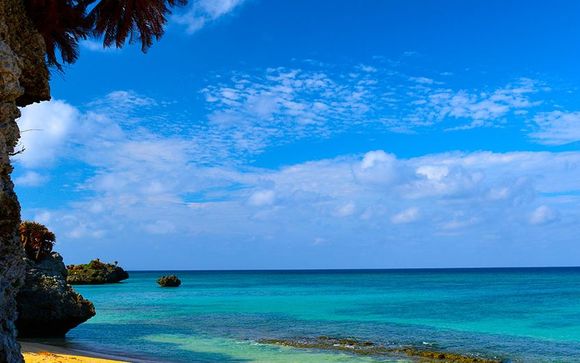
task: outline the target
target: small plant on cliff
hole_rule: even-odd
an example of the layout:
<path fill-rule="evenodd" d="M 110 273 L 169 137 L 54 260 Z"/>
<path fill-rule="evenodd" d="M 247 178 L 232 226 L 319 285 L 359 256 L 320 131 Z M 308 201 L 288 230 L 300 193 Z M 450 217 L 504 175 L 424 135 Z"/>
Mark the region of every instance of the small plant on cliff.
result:
<path fill-rule="evenodd" d="M 57 59 L 56 53 L 59 49 L 63 63 L 74 63 L 78 57 L 78 42 L 90 36 L 98 38 L 103 37 L 103 47 L 115 46 L 119 48 L 123 46 L 127 40 L 132 43 L 139 39 L 143 53 L 152 45 L 154 39 L 158 40 L 163 34 L 167 15 L 171 13 L 170 8 L 177 5 L 185 5 L 188 0 L 24 0 L 27 12 L 35 27 L 43 37 L 46 44 L 47 63 L 62 70 L 62 66 Z"/>
<path fill-rule="evenodd" d="M 20 240 L 28 257 L 36 261 L 39 261 L 48 256 L 52 251 L 53 246 L 55 242 L 55 235 L 44 225 L 36 222 L 24 221 L 19 227 Z"/>
<path fill-rule="evenodd" d="M 175 275 L 166 275 L 168 276 L 163 276 L 158 279 L 157 282 L 161 287 L 176 287 L 180 286 L 181 282 L 181 280 Z"/>

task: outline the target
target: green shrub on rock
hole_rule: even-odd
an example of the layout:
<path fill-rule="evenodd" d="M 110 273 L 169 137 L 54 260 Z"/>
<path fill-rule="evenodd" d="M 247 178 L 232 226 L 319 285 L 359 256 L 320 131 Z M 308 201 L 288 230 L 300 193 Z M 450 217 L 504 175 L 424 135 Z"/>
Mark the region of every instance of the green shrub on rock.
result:
<path fill-rule="evenodd" d="M 23 221 L 19 227 L 19 234 L 21 243 L 28 258 L 34 261 L 38 262 L 51 254 L 55 239 L 55 235 L 44 225 L 36 222 L 28 221 Z"/>
<path fill-rule="evenodd" d="M 98 259 L 94 259 L 87 264 L 71 265 L 67 266 L 68 273 L 67 280 L 68 284 L 102 284 L 119 282 L 128 278 L 129 276 L 127 272 L 116 264 L 111 264 L 102 262 Z"/>

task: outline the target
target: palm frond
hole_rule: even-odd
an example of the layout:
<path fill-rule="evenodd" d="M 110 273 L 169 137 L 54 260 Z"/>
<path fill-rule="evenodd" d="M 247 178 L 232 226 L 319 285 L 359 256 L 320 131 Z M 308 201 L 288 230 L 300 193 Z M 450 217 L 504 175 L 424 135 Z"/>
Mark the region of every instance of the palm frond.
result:
<path fill-rule="evenodd" d="M 103 36 L 104 47 L 108 47 L 113 46 L 122 47 L 127 40 L 132 43 L 138 40 L 141 42 L 141 49 L 145 52 L 152 44 L 154 40 L 158 40 L 164 34 L 164 26 L 167 21 L 167 15 L 171 14 L 170 7 L 172 6 L 185 4 L 187 0 L 100 0 L 90 12 L 88 16 L 93 25 L 93 35 L 98 37 Z"/>
<path fill-rule="evenodd" d="M 67 63 L 73 63 L 78 57 L 78 40 L 86 38 L 89 34 L 91 23 L 86 17 L 86 8 L 87 4 L 71 0 L 25 0 L 25 5 L 28 15 L 36 28 L 43 37 L 46 45 L 47 64 L 55 66 L 62 71 L 62 66 L 57 58 L 56 51 L 60 51 L 62 62 Z"/>
<path fill-rule="evenodd" d="M 36 28 L 43 37 L 46 44 L 46 55 L 48 64 L 62 71 L 62 66 L 57 57 L 57 52 L 60 51 L 60 58 L 63 63 L 74 63 L 77 59 L 79 54 L 78 47 L 79 40 L 85 39 L 89 36 L 103 37 L 103 46 L 108 47 L 114 46 L 122 47 L 127 40 L 131 43 L 140 40 L 141 48 L 144 52 L 157 40 L 163 35 L 167 17 L 171 13 L 170 7 L 187 4 L 187 0 L 24 0 L 27 13 Z"/>

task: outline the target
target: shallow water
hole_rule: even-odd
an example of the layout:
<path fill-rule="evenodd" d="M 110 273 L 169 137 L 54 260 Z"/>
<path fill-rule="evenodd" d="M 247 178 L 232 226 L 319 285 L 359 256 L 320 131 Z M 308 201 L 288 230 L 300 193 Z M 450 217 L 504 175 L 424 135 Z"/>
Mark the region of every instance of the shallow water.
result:
<path fill-rule="evenodd" d="M 158 361 L 185 362 L 383 362 L 405 361 L 399 358 L 357 357 L 343 353 L 305 350 L 257 344 L 256 339 L 267 338 L 331 336 L 354 337 L 389 345 L 394 344 L 424 346 L 437 350 L 479 354 L 526 362 L 580 361 L 580 269 L 478 269 L 472 270 L 309 271 L 275 272 L 177 272 L 183 283 L 179 288 L 159 288 L 154 281 L 164 272 L 132 272 L 130 279 L 118 284 L 98 286 L 76 286 L 77 290 L 96 305 L 97 316 L 68 333 L 66 343 L 70 346 Z"/>

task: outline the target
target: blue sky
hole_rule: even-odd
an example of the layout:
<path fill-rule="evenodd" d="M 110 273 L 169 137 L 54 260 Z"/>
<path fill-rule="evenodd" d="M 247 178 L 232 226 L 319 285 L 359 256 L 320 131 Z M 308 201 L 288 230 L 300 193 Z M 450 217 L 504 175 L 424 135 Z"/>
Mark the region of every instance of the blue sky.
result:
<path fill-rule="evenodd" d="M 131 269 L 353 268 L 580 265 L 580 109 L 578 60 L 580 55 L 580 3 L 572 1 L 534 2 L 509 1 L 332 1 L 199 0 L 173 12 L 165 36 L 144 55 L 137 46 L 105 50 L 94 39 L 81 43 L 81 59 L 62 73 L 52 72 L 52 101 L 25 107 L 20 122 L 24 152 L 16 157 L 15 179 L 25 218 L 45 223 L 57 233 L 57 248 L 69 263 L 82 262 L 94 257 L 117 261 Z"/>

